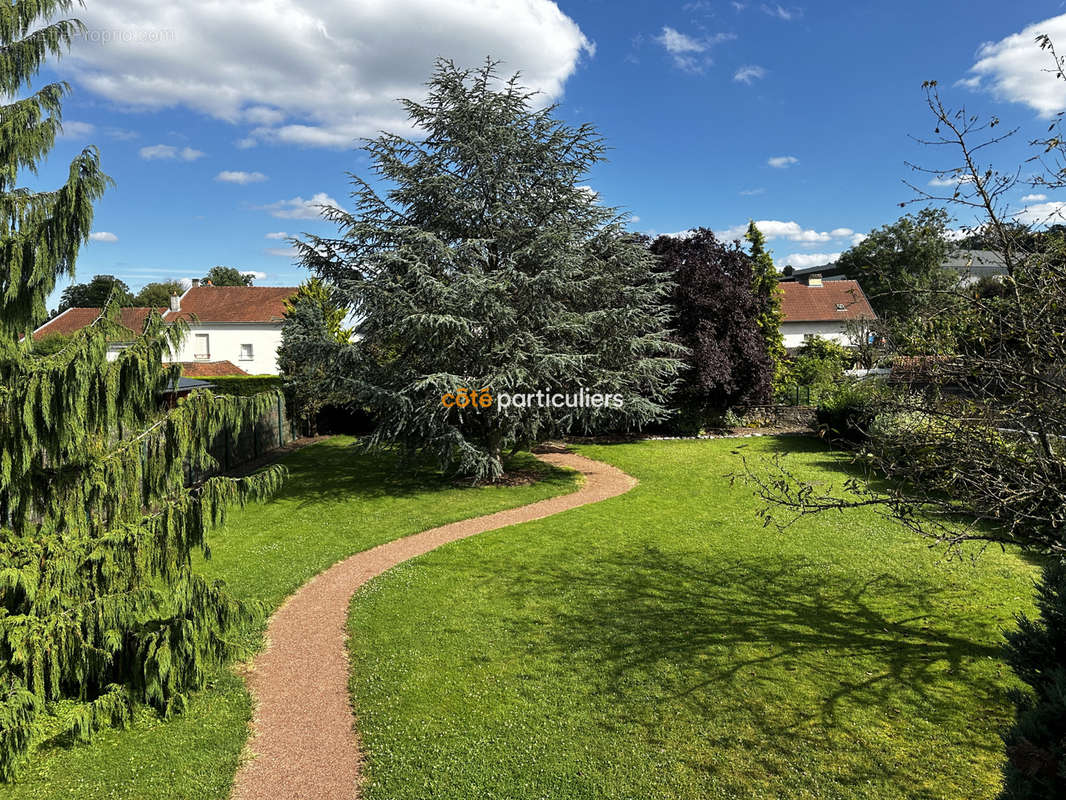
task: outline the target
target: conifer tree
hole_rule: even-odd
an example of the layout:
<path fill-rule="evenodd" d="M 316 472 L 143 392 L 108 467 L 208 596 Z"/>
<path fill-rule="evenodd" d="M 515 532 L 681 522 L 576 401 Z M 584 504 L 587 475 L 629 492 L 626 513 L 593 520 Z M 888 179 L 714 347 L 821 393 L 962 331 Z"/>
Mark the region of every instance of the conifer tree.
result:
<path fill-rule="evenodd" d="M 476 70 L 464 70 L 442 60 L 431 78 L 427 102 L 403 101 L 420 140 L 385 134 L 365 144 L 377 178 L 390 187 L 382 195 L 364 179 L 354 178 L 355 213 L 331 207 L 325 215 L 340 226 L 339 238 L 310 237 L 299 245 L 304 265 L 331 281 L 358 320 L 359 342 L 326 355 L 338 370 L 331 389 L 375 410 L 381 423 L 370 444 L 399 443 L 409 450 L 434 454 L 441 462 L 478 479 L 494 479 L 502 473 L 501 451 L 569 431 L 638 427 L 664 415 L 663 403 L 679 365 L 665 329 L 669 311 L 662 303 L 669 279 L 654 270 L 654 259 L 638 237 L 626 232 L 624 216 L 603 204 L 583 182 L 605 153 L 605 143 L 589 125 L 571 127 L 553 117 L 554 107 L 537 108 L 536 98 L 516 80 L 501 81 L 492 62 Z M 464 389 L 514 393 L 622 394 L 623 408 L 442 406 L 442 396 Z"/>
<path fill-rule="evenodd" d="M 779 277 L 770 251 L 765 248 L 765 238 L 752 219 L 745 236 L 751 247 L 750 254 L 754 276 L 753 289 L 761 309 L 756 321 L 766 344 L 766 351 L 772 365 L 775 386 L 780 384 L 785 377 L 783 373 L 786 368 L 785 351 L 781 326 L 783 315 L 781 306 L 783 294 L 779 284 Z"/>
<path fill-rule="evenodd" d="M 106 361 L 107 340 L 120 332 L 114 298 L 99 319 L 53 355 L 36 355 L 28 333 L 45 314 L 45 302 L 61 274 L 72 275 L 78 253 L 91 231 L 94 204 L 109 184 L 94 147 L 75 157 L 64 185 L 41 193 L 17 185 L 48 154 L 61 127 L 61 101 L 69 87 L 52 83 L 20 97 L 47 57 L 59 57 L 82 26 L 75 20 L 48 21 L 71 10 L 72 0 L 40 0 L 0 4 L 0 86 L 7 103 L 0 106 L 0 409 L 0 778 L 10 778 L 42 729 L 83 739 L 102 726 L 125 723 L 136 704 L 147 704 L 165 714 L 180 710 L 189 691 L 201 685 L 209 669 L 233 653 L 230 630 L 254 612 L 190 570 L 192 551 L 205 548 L 205 527 L 220 521 L 225 507 L 274 488 L 282 473 L 275 469 L 241 481 L 217 476 L 187 486 L 186 474 L 199 474 L 214 466 L 204 446 L 217 434 L 257 414 L 268 399 L 217 398 L 198 392 L 167 412 L 160 403 L 181 367 L 163 365 L 162 357 L 185 334 L 181 326 L 167 327 L 157 314 L 147 320 L 143 336 L 114 362 Z M 46 714 L 62 701 L 66 711 L 42 726 Z"/>

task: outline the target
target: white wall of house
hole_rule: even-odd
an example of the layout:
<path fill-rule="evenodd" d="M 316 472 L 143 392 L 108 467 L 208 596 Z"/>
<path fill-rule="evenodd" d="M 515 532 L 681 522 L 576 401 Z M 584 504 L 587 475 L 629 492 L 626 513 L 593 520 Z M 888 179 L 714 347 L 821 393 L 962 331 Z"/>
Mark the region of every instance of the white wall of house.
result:
<path fill-rule="evenodd" d="M 839 322 L 827 321 L 823 322 L 783 322 L 780 327 L 786 349 L 800 348 L 808 337 L 818 336 L 835 342 L 844 346 L 855 346 L 856 344 L 853 340 L 845 331 L 845 323 Z"/>
<path fill-rule="evenodd" d="M 190 325 L 188 334 L 178 353 L 173 354 L 172 361 L 192 362 L 229 361 L 250 374 L 278 374 L 277 351 L 281 343 L 281 333 L 282 327 L 280 323 L 198 323 Z"/>

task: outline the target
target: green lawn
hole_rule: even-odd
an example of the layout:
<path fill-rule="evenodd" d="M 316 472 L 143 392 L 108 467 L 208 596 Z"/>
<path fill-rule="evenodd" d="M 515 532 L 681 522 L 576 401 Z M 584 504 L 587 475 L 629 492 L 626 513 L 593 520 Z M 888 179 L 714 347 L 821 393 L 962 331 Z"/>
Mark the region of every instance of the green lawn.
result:
<path fill-rule="evenodd" d="M 224 579 L 237 597 L 260 600 L 272 609 L 310 577 L 341 558 L 392 539 L 446 523 L 531 502 L 577 488 L 574 474 L 548 469 L 528 456 L 519 459 L 518 467 L 537 470 L 543 479 L 533 485 L 509 488 L 459 488 L 431 470 L 400 473 L 393 457 L 361 455 L 352 450 L 350 439 L 339 438 L 304 449 L 286 459 L 292 475 L 276 499 L 235 512 L 226 527 L 210 535 L 214 558 L 197 566 L 206 574 Z M 106 731 L 89 745 L 70 747 L 44 746 L 32 757 L 17 784 L 0 784 L 0 800 L 225 800 L 246 736 L 251 704 L 240 679 L 228 670 L 218 674 L 209 689 L 196 695 L 188 712 L 167 722 L 145 712 L 128 731 Z M 248 632 L 249 642 L 258 642 L 261 628 Z"/>
<path fill-rule="evenodd" d="M 540 521 L 456 542 L 385 574 L 358 592 L 351 609 L 352 692 L 369 758 L 369 800 L 453 800 L 777 798 L 990 800 L 997 790 L 1001 752 L 997 733 L 1010 716 L 1004 692 L 1013 682 L 996 649 L 1013 612 L 1030 608 L 1033 568 L 1015 555 L 990 549 L 978 558 L 944 561 L 945 554 L 866 510 L 807 518 L 785 532 L 760 527 L 751 490 L 724 477 L 739 466 L 738 441 L 718 440 L 583 447 L 581 453 L 615 464 L 642 482 L 625 496 Z M 742 448 L 749 456 L 789 449 L 788 461 L 816 479 L 840 481 L 844 462 L 805 439 L 751 439 Z"/>

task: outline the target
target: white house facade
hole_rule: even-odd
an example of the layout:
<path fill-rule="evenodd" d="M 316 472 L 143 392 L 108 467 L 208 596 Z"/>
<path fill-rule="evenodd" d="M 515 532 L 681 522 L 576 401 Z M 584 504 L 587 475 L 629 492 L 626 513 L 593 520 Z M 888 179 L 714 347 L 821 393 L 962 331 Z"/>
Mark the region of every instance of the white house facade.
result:
<path fill-rule="evenodd" d="M 130 340 L 140 333 L 148 313 L 158 311 L 166 322 L 184 321 L 190 328 L 180 348 L 166 359 L 167 363 L 182 362 L 184 375 L 191 377 L 215 377 L 245 374 L 278 374 L 277 353 L 280 343 L 286 301 L 298 291 L 293 287 L 223 287 L 195 284 L 180 296 L 171 297 L 170 308 L 123 308 L 118 321 L 131 332 Z M 101 315 L 100 308 L 73 308 L 65 311 L 34 331 L 33 337 L 38 339 L 54 334 L 68 335 L 90 324 Z M 109 347 L 108 358 L 113 360 L 130 342 L 115 342 Z"/>
<path fill-rule="evenodd" d="M 168 361 L 178 361 L 188 364 L 200 364 L 228 362 L 247 374 L 278 374 L 277 351 L 281 343 L 281 325 L 272 323 L 245 323 L 205 322 L 201 323 L 191 323 L 189 333 L 178 352 L 174 353 Z"/>

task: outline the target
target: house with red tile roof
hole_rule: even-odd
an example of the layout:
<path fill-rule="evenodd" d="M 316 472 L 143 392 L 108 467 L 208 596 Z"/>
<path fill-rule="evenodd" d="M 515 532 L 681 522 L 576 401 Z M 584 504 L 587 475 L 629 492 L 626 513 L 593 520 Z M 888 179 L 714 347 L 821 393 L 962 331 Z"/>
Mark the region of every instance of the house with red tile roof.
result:
<path fill-rule="evenodd" d="M 278 374 L 276 355 L 280 342 L 286 300 L 296 293 L 296 287 L 242 287 L 203 285 L 194 280 L 193 286 L 179 296 L 172 297 L 169 308 L 156 309 L 166 322 L 185 321 L 190 327 L 183 345 L 168 360 L 182 363 L 188 376 L 209 378 L 237 374 Z M 100 308 L 70 308 L 36 329 L 33 334 L 35 340 L 54 334 L 70 334 L 92 323 L 102 313 Z M 143 330 L 144 321 L 153 308 L 121 308 L 119 322 L 131 332 L 130 341 Z M 115 342 L 109 350 L 109 358 L 114 359 L 129 342 Z"/>
<path fill-rule="evenodd" d="M 795 350 L 810 338 L 819 337 L 834 341 L 845 346 L 854 346 L 858 344 L 846 330 L 849 320 L 876 320 L 876 315 L 857 281 L 851 280 L 823 281 L 820 275 L 813 274 L 794 282 L 783 282 L 779 285 L 783 293 L 781 306 L 783 319 L 781 329 L 786 349 Z"/>

